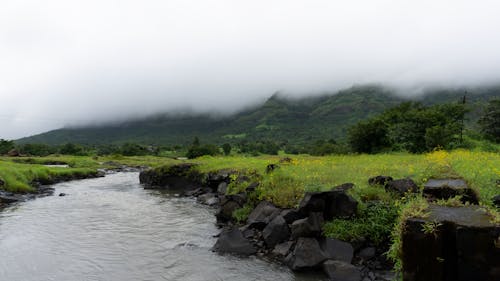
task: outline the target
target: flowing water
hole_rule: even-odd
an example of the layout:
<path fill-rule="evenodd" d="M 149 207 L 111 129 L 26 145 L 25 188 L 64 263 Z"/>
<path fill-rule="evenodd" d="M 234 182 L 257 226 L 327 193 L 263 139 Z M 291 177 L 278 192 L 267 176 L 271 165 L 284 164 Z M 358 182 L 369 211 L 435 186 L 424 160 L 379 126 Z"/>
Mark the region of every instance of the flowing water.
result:
<path fill-rule="evenodd" d="M 319 280 L 318 276 L 303 276 L 295 275 L 285 267 L 271 264 L 256 258 L 240 258 L 228 255 L 219 255 L 210 251 L 215 241 L 214 235 L 219 232 L 215 225 L 214 210 L 196 203 L 193 199 L 180 197 L 170 193 L 143 189 L 138 182 L 138 173 L 115 173 L 102 178 L 68 182 L 55 185 L 56 195 L 25 202 L 9 207 L 0 212 L 0 280 L 17 281 L 84 281 L 97 280 L 101 281 L 156 280 L 297 280 Z M 64 197 L 57 196 L 60 193 L 67 193 Z"/>

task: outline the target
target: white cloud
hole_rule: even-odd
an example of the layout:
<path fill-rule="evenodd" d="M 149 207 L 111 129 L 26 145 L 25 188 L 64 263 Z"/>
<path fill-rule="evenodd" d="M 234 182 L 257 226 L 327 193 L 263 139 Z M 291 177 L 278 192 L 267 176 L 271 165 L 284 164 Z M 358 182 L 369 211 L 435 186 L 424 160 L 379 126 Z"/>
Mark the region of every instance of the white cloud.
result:
<path fill-rule="evenodd" d="M 61 0 L 25 0 L 0 2 L 0 93 L 2 108 L 0 115 L 0 138 L 16 138 L 68 124 L 111 119 L 189 107 L 198 110 L 234 110 L 268 96 L 276 90 L 284 90 L 298 95 L 318 91 L 331 91 L 354 84 L 378 82 L 405 89 L 424 84 L 456 86 L 498 82 L 500 69 L 500 19 L 497 15 L 500 5 L 499 1 L 394 1 L 386 0 L 358 1 L 276 0 L 272 1 L 198 0 L 159 1 L 145 0 L 91 0 L 83 1 Z"/>

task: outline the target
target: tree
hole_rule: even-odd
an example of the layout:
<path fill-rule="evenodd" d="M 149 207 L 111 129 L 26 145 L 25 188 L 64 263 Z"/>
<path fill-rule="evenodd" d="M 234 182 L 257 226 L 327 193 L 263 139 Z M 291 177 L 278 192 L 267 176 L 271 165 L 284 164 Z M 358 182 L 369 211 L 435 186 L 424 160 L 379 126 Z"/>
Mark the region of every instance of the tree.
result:
<path fill-rule="evenodd" d="M 390 147 L 390 142 L 388 136 L 388 128 L 384 121 L 377 119 L 371 119 L 357 124 L 350 128 L 348 132 L 348 141 L 353 151 L 363 153 L 376 153 Z"/>
<path fill-rule="evenodd" d="M 225 155 L 229 155 L 230 153 L 232 148 L 230 144 L 228 143 L 224 143 L 222 146 L 223 151 Z"/>
<path fill-rule="evenodd" d="M 7 154 L 10 150 L 14 149 L 14 142 L 12 141 L 7 140 L 3 139 L 0 139 L 0 155 L 2 155 Z"/>
<path fill-rule="evenodd" d="M 206 155 L 210 155 L 213 156 L 219 154 L 219 149 L 217 146 L 209 144 L 205 144 L 207 145 L 200 145 L 196 146 L 194 145 L 189 148 L 186 155 L 187 158 L 191 159 L 199 157 Z"/>
<path fill-rule="evenodd" d="M 489 102 L 482 115 L 478 122 L 481 128 L 481 132 L 489 139 L 495 142 L 500 143 L 500 99 L 494 99 Z"/>
<path fill-rule="evenodd" d="M 192 146 L 199 146 L 200 144 L 199 138 L 196 136 L 195 136 L 193 141 Z"/>

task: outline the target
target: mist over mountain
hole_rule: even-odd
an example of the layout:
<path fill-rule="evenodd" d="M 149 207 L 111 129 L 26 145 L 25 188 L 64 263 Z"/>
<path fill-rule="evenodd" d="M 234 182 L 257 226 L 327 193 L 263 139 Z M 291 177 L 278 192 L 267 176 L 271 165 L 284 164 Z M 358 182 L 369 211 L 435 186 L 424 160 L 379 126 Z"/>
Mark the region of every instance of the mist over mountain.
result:
<path fill-rule="evenodd" d="M 69 142 L 85 144 L 98 144 L 136 142 L 144 144 L 166 145 L 189 144 L 195 136 L 206 142 L 214 143 L 268 140 L 295 143 L 305 143 L 323 139 L 343 140 L 349 126 L 407 100 L 419 101 L 425 104 L 432 104 L 461 101 L 465 94 L 467 98 L 467 105 L 471 111 L 468 120 L 473 127 L 484 102 L 494 97 L 500 97 L 500 87 L 459 89 L 443 89 L 428 91 L 419 96 L 403 97 L 396 92 L 380 86 L 367 85 L 351 87 L 334 94 L 315 95 L 305 98 L 291 98 L 278 93 L 267 99 L 264 103 L 233 114 L 226 115 L 206 113 L 172 113 L 158 114 L 148 117 L 104 124 L 63 128 L 26 138 L 19 139 L 17 143 L 29 143 L 63 144 Z"/>

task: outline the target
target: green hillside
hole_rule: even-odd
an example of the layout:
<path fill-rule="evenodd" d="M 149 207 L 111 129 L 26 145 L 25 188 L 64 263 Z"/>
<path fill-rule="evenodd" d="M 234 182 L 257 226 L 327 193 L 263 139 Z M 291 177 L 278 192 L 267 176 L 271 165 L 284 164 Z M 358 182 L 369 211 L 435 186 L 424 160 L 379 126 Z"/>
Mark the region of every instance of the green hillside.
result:
<path fill-rule="evenodd" d="M 299 144 L 321 139 L 334 139 L 341 140 L 345 138 L 347 128 L 361 120 L 379 113 L 406 100 L 387 89 L 377 86 L 356 86 L 334 94 L 298 99 L 291 99 L 275 94 L 262 104 L 230 116 L 216 117 L 205 114 L 176 116 L 165 114 L 137 120 L 98 126 L 74 128 L 64 128 L 17 140 L 17 143 L 34 143 L 61 144 L 70 142 L 85 144 L 97 144 L 135 142 L 146 144 L 169 145 L 190 143 L 196 135 L 204 142 L 218 143 L 263 140 L 272 140 Z M 469 124 L 473 125 L 479 114 L 485 101 L 493 97 L 500 97 L 500 87 L 488 88 L 467 89 L 467 103 L 472 111 L 469 115 Z M 450 102 L 460 102 L 465 92 L 464 88 L 457 90 L 437 90 L 428 92 L 412 99 L 426 104 Z"/>

